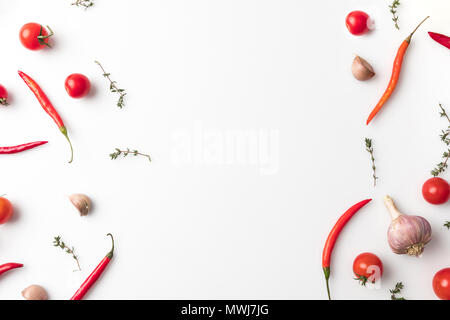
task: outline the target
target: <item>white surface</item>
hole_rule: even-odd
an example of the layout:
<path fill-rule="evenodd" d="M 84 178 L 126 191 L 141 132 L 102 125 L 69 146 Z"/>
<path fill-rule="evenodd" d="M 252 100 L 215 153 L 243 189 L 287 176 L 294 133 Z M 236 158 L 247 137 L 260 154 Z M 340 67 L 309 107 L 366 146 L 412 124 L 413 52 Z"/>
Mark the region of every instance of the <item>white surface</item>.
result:
<path fill-rule="evenodd" d="M 49 144 L 27 153 L 0 157 L 2 170 L 0 189 L 15 205 L 17 213 L 13 222 L 0 226 L 0 262 L 15 261 L 24 263 L 26 267 L 1 278 L 0 299 L 21 299 L 20 290 L 33 283 L 44 285 L 52 299 L 68 299 L 110 248 L 107 231 L 116 236 L 116 257 L 86 299 L 191 299 L 204 298 L 319 299 L 326 298 L 321 262 L 322 247 L 329 230 L 343 211 L 363 198 L 374 197 L 374 201 L 359 213 L 343 232 L 333 254 L 331 288 L 334 299 L 388 299 L 388 289 L 401 280 L 405 285 L 404 296 L 411 299 L 434 299 L 430 281 L 437 270 L 450 266 L 450 233 L 441 226 L 448 216 L 449 206 L 433 207 L 422 200 L 420 189 L 443 150 L 437 134 L 447 124 L 438 117 L 437 102 L 450 106 L 449 51 L 428 39 L 427 30 L 450 34 L 449 4 L 446 0 L 406 1 L 399 10 L 401 31 L 394 29 L 387 6 L 390 1 L 199 0 L 185 1 L 137 1 L 99 0 L 87 11 L 70 6 L 71 1 L 1 1 L 2 51 L 0 82 L 11 92 L 11 106 L 0 109 L 0 145 L 11 145 L 48 138 Z M 387 246 L 386 235 L 389 219 L 381 198 L 388 193 L 396 200 L 402 211 L 424 215 L 434 227 L 434 238 L 420 259 L 394 255 Z M 386 86 L 395 52 L 402 41 L 425 15 L 433 16 L 416 34 L 408 51 L 398 91 L 369 128 L 364 122 Z M 16 73 L 19 69 L 29 74 L 43 87 L 67 124 L 75 149 L 74 164 L 67 164 L 69 149 L 63 137 Z M 353 257 L 364 251 L 377 253 L 387 269 L 380 290 L 363 289 L 351 278 Z M 20 27 L 31 20 L 51 26 L 55 33 L 53 49 L 34 52 L 24 49 L 17 38 Z M 366 37 L 352 37 L 343 25 L 346 14 L 355 8 L 367 11 L 376 20 L 376 30 Z M 255 159 L 236 159 L 232 150 L 219 142 L 231 132 L 260 134 L 259 139 L 242 150 L 260 150 Z M 84 73 L 93 81 L 94 93 L 85 100 L 74 100 L 65 95 L 64 78 L 72 72 Z M 128 93 L 124 110 L 114 107 L 117 97 L 110 92 L 93 59 L 98 59 Z M 352 79 L 350 66 L 355 53 L 372 63 L 378 75 L 364 84 Z M 91 196 L 96 206 L 91 216 L 80 218 L 65 196 L 79 191 Z M 73 272 L 74 262 L 51 243 L 54 235 L 60 235 L 77 249 L 84 272 Z M 144 158 L 109 160 L 108 155 L 116 147 L 127 146 L 151 153 L 153 161 L 150 165 Z M 364 149 L 363 137 L 373 137 L 380 184 L 373 189 L 369 157 Z"/>

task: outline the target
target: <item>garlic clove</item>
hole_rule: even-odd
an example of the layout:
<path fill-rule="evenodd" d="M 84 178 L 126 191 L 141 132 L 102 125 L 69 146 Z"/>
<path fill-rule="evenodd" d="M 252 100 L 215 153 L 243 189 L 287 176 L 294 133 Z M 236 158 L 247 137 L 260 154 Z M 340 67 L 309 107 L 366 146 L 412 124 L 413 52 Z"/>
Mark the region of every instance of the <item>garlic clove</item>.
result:
<path fill-rule="evenodd" d="M 22 292 L 22 296 L 27 300 L 48 300 L 48 295 L 45 289 L 42 287 L 38 285 L 31 285 L 23 290 Z"/>
<path fill-rule="evenodd" d="M 83 194 L 73 194 L 69 196 L 69 198 L 72 203 L 80 213 L 80 216 L 86 216 L 89 212 L 92 206 L 92 205 L 91 201 L 89 197 Z"/>
<path fill-rule="evenodd" d="M 358 56 L 356 56 L 353 61 L 352 68 L 352 73 L 354 77 L 358 80 L 363 81 L 365 81 L 373 77 L 375 74 L 373 67 L 364 59 Z"/>
<path fill-rule="evenodd" d="M 397 254 L 407 254 L 413 256 L 419 256 L 423 251 L 425 246 L 431 239 L 432 232 L 430 223 L 423 217 L 403 214 L 396 208 L 392 198 L 386 196 L 384 200 L 386 206 L 390 214 L 392 220 L 388 230 L 388 242 L 392 251 Z"/>

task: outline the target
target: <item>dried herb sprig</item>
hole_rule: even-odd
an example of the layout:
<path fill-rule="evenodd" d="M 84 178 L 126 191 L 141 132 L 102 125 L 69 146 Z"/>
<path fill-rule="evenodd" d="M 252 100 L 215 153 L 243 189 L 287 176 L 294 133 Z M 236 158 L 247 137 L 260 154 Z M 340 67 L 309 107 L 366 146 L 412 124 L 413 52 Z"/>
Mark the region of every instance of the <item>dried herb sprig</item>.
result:
<path fill-rule="evenodd" d="M 0 105 L 7 106 L 8 104 L 6 98 L 0 98 Z"/>
<path fill-rule="evenodd" d="M 75 0 L 77 1 L 71 4 L 74 5 L 78 7 L 82 7 L 86 9 L 93 6 L 94 4 L 93 0 Z"/>
<path fill-rule="evenodd" d="M 62 241 L 60 236 L 55 236 L 57 237 L 54 237 L 53 245 L 56 247 L 58 247 L 65 251 L 67 253 L 71 255 L 76 262 L 78 267 L 78 271 L 81 271 L 81 267 L 80 266 L 78 256 L 75 254 L 74 249 L 75 251 L 74 247 L 69 247 L 64 243 L 66 242 Z"/>
<path fill-rule="evenodd" d="M 374 186 L 376 186 L 376 183 L 378 178 L 376 175 L 376 168 L 375 164 L 374 151 L 372 143 L 372 139 L 366 138 L 365 137 L 365 141 L 366 151 L 370 154 L 371 158 L 372 168 L 373 172 L 373 176 Z"/>
<path fill-rule="evenodd" d="M 447 149 L 444 153 L 443 151 L 442 158 L 444 160 L 437 164 L 437 165 L 431 172 L 432 176 L 436 177 L 437 176 L 448 168 L 448 163 L 450 156 L 450 125 L 446 129 L 441 131 L 440 138 L 442 142 L 444 142 L 447 147 Z M 440 112 L 440 116 L 447 119 L 450 124 L 450 119 L 450 118 L 446 111 L 442 105 L 443 104 L 439 104 Z"/>
<path fill-rule="evenodd" d="M 138 156 L 138 155 L 146 157 L 151 161 L 151 159 L 150 155 L 141 153 L 137 150 L 130 150 L 128 147 L 126 150 L 122 150 L 118 148 L 115 148 L 115 152 L 110 154 L 111 160 L 115 160 L 116 159 L 121 155 L 123 155 L 123 157 L 125 157 L 129 155 Z"/>
<path fill-rule="evenodd" d="M 396 284 L 394 289 L 389 290 L 391 294 L 391 300 L 407 300 L 403 297 L 397 297 L 397 295 L 401 293 L 401 291 L 404 287 L 403 283 L 401 282 L 396 283 Z"/>
<path fill-rule="evenodd" d="M 390 6 L 389 5 L 390 11 L 393 17 L 392 20 L 394 22 L 395 26 L 398 30 L 400 29 L 398 24 L 398 20 L 399 18 L 397 12 L 397 10 L 400 5 L 400 1 L 398 0 L 394 0 Z"/>
<path fill-rule="evenodd" d="M 119 94 L 119 98 L 117 104 L 117 105 L 121 110 L 125 104 L 124 102 L 124 98 L 126 94 L 125 89 L 118 88 L 117 86 L 117 82 L 112 80 L 111 80 L 110 76 L 111 74 L 106 72 L 102 65 L 98 61 L 94 61 L 95 63 L 99 65 L 103 72 L 103 76 L 108 79 L 108 80 L 110 83 L 110 91 L 114 93 L 118 93 Z"/>
<path fill-rule="evenodd" d="M 450 221 L 446 221 L 443 226 L 446 227 L 448 228 L 446 229 L 450 229 Z"/>

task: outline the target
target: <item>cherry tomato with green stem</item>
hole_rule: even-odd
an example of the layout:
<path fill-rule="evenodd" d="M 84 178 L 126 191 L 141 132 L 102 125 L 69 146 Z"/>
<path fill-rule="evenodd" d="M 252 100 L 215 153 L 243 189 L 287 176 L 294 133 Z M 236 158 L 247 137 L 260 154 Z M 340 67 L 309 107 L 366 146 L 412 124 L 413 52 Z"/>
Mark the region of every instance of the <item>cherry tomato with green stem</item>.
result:
<path fill-rule="evenodd" d="M 422 193 L 425 200 L 430 203 L 436 205 L 443 204 L 447 202 L 450 196 L 450 186 L 447 181 L 443 179 L 438 177 L 433 177 L 435 178 L 431 178 L 425 182 L 422 188 Z"/>
<path fill-rule="evenodd" d="M 65 81 L 65 88 L 68 94 L 73 98 L 80 98 L 85 97 L 89 93 L 91 86 L 89 79 L 85 76 L 81 74 L 77 73 L 75 73 L 68 76 Z"/>
<path fill-rule="evenodd" d="M 432 283 L 433 289 L 437 297 L 442 300 L 450 300 L 450 268 L 444 268 L 436 273 L 433 279 Z"/>
<path fill-rule="evenodd" d="M 43 49 L 45 47 L 50 47 L 49 43 L 49 38 L 54 34 L 50 27 L 45 28 L 41 25 L 37 23 L 27 23 L 20 29 L 19 36 L 21 42 L 24 47 L 30 50 L 34 51 Z M 46 30 L 49 29 L 50 33 Z"/>
<path fill-rule="evenodd" d="M 383 265 L 380 259 L 374 254 L 366 252 L 367 253 L 362 253 L 356 257 L 353 263 L 353 271 L 355 276 L 355 280 L 359 281 L 361 285 L 365 286 L 368 280 L 369 282 L 374 283 L 380 279 L 383 273 Z"/>

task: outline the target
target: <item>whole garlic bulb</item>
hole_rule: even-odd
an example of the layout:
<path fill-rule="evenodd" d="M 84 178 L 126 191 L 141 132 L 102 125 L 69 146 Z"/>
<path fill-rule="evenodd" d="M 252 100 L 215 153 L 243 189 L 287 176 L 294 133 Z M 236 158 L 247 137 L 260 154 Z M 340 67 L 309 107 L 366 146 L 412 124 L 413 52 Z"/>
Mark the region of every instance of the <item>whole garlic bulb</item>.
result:
<path fill-rule="evenodd" d="M 69 198 L 73 205 L 76 207 L 79 212 L 81 216 L 86 216 L 89 212 L 91 208 L 92 204 L 90 198 L 87 196 L 83 194 L 73 194 L 69 196 Z"/>
<path fill-rule="evenodd" d="M 413 256 L 419 256 L 423 251 L 425 246 L 431 239 L 432 232 L 430 224 L 425 218 L 418 216 L 406 215 L 399 212 L 390 196 L 386 196 L 384 200 L 386 206 L 391 216 L 392 220 L 388 230 L 388 242 L 393 252 L 397 254 L 407 254 Z"/>

